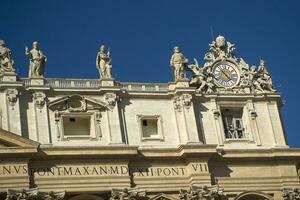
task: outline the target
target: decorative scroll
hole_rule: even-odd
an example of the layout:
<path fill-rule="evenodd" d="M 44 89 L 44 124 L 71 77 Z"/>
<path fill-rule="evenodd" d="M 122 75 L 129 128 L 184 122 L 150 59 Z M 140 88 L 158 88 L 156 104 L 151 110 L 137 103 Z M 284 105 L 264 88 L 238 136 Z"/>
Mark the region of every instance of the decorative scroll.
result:
<path fill-rule="evenodd" d="M 110 200 L 146 200 L 148 199 L 146 195 L 146 191 L 139 191 L 136 189 L 129 189 L 125 188 L 123 189 L 112 189 L 111 194 Z"/>
<path fill-rule="evenodd" d="M 192 95 L 188 94 L 183 94 L 179 96 L 175 96 L 173 100 L 174 108 L 176 111 L 181 112 L 183 107 L 187 109 L 189 109 L 191 107 L 192 101 Z"/>
<path fill-rule="evenodd" d="M 220 190 L 218 186 L 214 186 L 210 187 L 205 186 L 201 188 L 197 188 L 192 186 L 190 189 L 186 190 L 180 190 L 179 200 L 219 200 L 222 198 L 223 194 L 223 190 Z"/>
<path fill-rule="evenodd" d="M 6 94 L 7 99 L 10 106 L 14 107 L 14 106 L 18 99 L 18 90 L 14 89 L 7 89 Z"/>
<path fill-rule="evenodd" d="M 6 198 L 5 200 L 63 200 L 65 196 L 65 192 L 64 191 L 58 192 L 53 192 L 53 191 L 46 193 L 48 192 L 40 192 L 39 193 L 38 188 L 35 188 L 26 190 L 25 189 L 21 190 L 14 190 L 8 189 L 7 193 Z"/>
<path fill-rule="evenodd" d="M 33 99 L 35 104 L 37 108 L 41 110 L 44 106 L 46 101 L 46 97 L 45 93 L 39 92 L 37 92 L 33 94 Z"/>

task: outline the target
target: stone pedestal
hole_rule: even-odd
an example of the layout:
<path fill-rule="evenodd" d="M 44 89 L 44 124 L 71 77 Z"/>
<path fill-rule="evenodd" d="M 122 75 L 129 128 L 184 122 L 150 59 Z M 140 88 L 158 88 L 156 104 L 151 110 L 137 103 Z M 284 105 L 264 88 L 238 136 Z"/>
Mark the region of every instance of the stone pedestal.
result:
<path fill-rule="evenodd" d="M 45 83 L 45 78 L 43 77 L 33 77 L 35 78 L 30 78 L 30 85 L 44 85 Z"/>
<path fill-rule="evenodd" d="M 7 72 L 3 74 L 2 79 L 3 82 L 16 82 L 17 81 L 17 77 L 16 73 L 12 72 Z"/>
<path fill-rule="evenodd" d="M 184 78 L 186 79 L 181 79 L 176 81 L 169 84 L 169 88 L 170 90 L 174 90 L 176 88 L 185 88 L 189 87 L 189 79 L 188 79 Z"/>
<path fill-rule="evenodd" d="M 114 79 L 112 78 L 110 79 L 100 79 L 100 86 L 114 86 Z"/>

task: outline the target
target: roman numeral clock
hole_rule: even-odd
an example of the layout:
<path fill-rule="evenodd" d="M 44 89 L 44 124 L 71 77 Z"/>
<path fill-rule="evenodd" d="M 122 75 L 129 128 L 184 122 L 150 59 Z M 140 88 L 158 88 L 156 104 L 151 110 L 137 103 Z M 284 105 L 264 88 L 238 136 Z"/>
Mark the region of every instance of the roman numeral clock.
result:
<path fill-rule="evenodd" d="M 216 63 L 213 67 L 213 71 L 214 81 L 216 85 L 221 87 L 230 88 L 237 86 L 238 82 L 239 84 L 240 76 L 240 72 L 236 65 L 227 61 L 223 62 L 220 62 Z"/>

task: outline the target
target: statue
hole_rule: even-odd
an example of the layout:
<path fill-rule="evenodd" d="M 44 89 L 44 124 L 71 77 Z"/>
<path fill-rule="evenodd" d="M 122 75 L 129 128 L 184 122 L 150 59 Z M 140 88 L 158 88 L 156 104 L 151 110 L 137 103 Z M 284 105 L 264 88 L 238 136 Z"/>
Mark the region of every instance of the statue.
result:
<path fill-rule="evenodd" d="M 234 50 L 235 52 L 235 44 L 231 44 L 230 42 L 226 41 L 225 37 L 219 35 L 216 39 L 216 40 L 209 44 L 209 49 L 212 54 L 213 52 L 213 55 L 215 59 L 220 58 L 223 60 L 227 58 L 237 59 L 235 57 Z"/>
<path fill-rule="evenodd" d="M 214 86 L 212 73 L 210 71 L 210 67 L 206 66 L 205 66 L 201 68 L 199 65 L 197 60 L 195 59 L 194 58 L 195 64 L 192 64 L 188 65 L 187 69 L 191 71 L 192 71 L 192 75 L 191 79 L 189 83 L 192 86 L 198 87 L 196 91 L 201 92 L 212 93 L 213 91 Z"/>
<path fill-rule="evenodd" d="M 173 77 L 175 81 L 177 81 L 185 78 L 185 69 L 187 68 L 188 62 L 188 61 L 183 55 L 180 51 L 180 48 L 176 46 L 175 48 L 174 46 L 174 52 L 171 58 L 170 63 L 170 64 L 173 68 Z"/>
<path fill-rule="evenodd" d="M 97 55 L 96 61 L 96 65 L 99 71 L 100 77 L 102 79 L 110 79 L 112 78 L 111 73 L 111 68 L 112 68 L 110 55 L 110 51 L 108 49 L 106 52 L 106 49 L 104 45 L 101 45 L 100 49 Z"/>
<path fill-rule="evenodd" d="M 260 62 L 257 73 L 258 78 L 257 79 L 257 80 L 262 88 L 263 89 L 266 91 L 272 92 L 276 92 L 276 91 L 273 86 L 271 76 L 267 70 L 265 66 L 265 64 L 264 60 L 261 59 Z"/>
<path fill-rule="evenodd" d="M 39 48 L 38 46 L 38 42 L 34 41 L 32 46 L 32 50 L 29 51 L 27 45 L 25 48 L 25 55 L 28 56 L 29 60 L 30 60 L 29 69 L 29 77 L 31 78 L 40 77 L 44 77 L 45 68 L 47 60 L 47 58 Z"/>
<path fill-rule="evenodd" d="M 11 50 L 5 46 L 5 44 L 4 40 L 0 40 L 0 71 L 2 74 L 6 72 L 13 72 L 15 71 L 14 66 L 14 62 L 11 57 Z"/>

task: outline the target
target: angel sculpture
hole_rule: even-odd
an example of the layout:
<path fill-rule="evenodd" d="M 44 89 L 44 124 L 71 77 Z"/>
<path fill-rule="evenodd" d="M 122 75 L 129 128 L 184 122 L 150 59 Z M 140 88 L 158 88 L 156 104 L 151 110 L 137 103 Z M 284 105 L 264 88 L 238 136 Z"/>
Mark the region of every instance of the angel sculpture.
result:
<path fill-rule="evenodd" d="M 188 69 L 192 71 L 193 74 L 191 79 L 190 84 L 192 86 L 196 86 L 198 91 L 200 92 L 205 90 L 206 88 L 206 92 L 210 93 L 213 91 L 212 88 L 213 87 L 212 80 L 213 80 L 210 74 L 206 71 L 208 67 L 202 67 L 204 68 L 199 67 L 198 61 L 194 58 L 194 60 L 195 64 L 192 64 L 188 65 Z"/>

